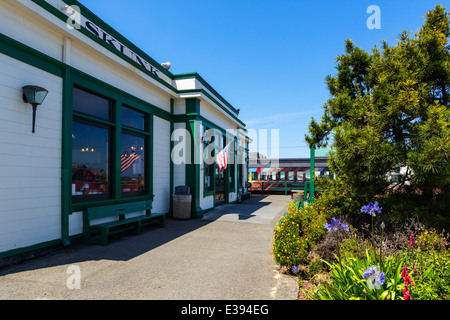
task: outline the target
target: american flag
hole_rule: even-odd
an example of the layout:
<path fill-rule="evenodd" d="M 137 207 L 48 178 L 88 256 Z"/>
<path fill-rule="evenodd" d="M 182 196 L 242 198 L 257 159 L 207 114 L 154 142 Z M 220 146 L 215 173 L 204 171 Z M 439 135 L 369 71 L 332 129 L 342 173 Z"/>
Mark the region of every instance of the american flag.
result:
<path fill-rule="evenodd" d="M 218 166 L 220 171 L 221 168 L 226 169 L 227 168 L 228 152 L 231 142 L 229 144 L 216 155 L 216 163 Z"/>
<path fill-rule="evenodd" d="M 132 166 L 131 165 L 139 159 L 140 159 L 140 156 L 136 153 L 132 153 L 132 154 L 128 156 L 124 154 L 121 155 L 121 173 L 122 173 Z"/>

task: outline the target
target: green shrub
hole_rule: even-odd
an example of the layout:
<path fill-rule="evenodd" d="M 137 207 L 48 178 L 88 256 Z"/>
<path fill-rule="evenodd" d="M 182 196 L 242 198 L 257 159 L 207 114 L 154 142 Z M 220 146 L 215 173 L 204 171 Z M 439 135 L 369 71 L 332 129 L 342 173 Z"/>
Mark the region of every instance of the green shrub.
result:
<path fill-rule="evenodd" d="M 357 217 L 361 215 L 361 206 L 369 202 L 368 198 L 357 195 L 350 190 L 343 180 L 339 179 L 334 180 L 323 178 L 319 178 L 316 183 L 319 190 L 321 190 L 321 196 L 319 199 L 322 209 L 327 218 L 347 216 L 347 217 L 352 218 Z"/>
<path fill-rule="evenodd" d="M 275 229 L 273 241 L 273 254 L 275 262 L 282 266 L 296 266 L 302 264 L 307 264 L 307 257 L 310 251 L 324 234 L 325 230 L 324 226 L 325 222 L 325 216 L 320 212 L 318 204 L 313 204 L 296 211 L 296 201 L 289 205 L 287 214 L 277 225 Z"/>

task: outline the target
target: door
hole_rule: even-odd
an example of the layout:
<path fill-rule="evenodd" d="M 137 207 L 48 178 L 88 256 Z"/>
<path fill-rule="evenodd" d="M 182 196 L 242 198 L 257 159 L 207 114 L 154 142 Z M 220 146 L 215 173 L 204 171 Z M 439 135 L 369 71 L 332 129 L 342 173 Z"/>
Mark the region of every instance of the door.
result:
<path fill-rule="evenodd" d="M 215 171 L 216 169 L 215 180 L 215 206 L 220 205 L 225 203 L 225 171 L 223 170 L 219 170 L 216 166 Z"/>

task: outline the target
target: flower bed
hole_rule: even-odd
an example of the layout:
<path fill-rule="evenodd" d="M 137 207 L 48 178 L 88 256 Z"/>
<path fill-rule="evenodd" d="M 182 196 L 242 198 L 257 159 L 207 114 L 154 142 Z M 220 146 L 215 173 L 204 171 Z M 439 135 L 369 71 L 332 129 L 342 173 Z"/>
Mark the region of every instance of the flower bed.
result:
<path fill-rule="evenodd" d="M 297 211 L 294 204 L 289 207 L 288 213 L 275 229 L 274 244 L 274 257 L 276 262 L 291 275 L 298 279 L 303 295 L 310 299 L 353 300 L 436 300 L 449 299 L 450 287 L 450 254 L 447 235 L 443 232 L 439 233 L 433 229 L 428 229 L 418 221 L 411 220 L 401 225 L 391 224 L 382 213 L 382 208 L 375 202 L 362 207 L 361 212 L 370 216 L 370 226 L 364 225 L 352 226 L 342 218 L 327 218 L 323 202 L 317 201 L 316 203 Z M 308 289 L 303 284 L 308 280 Z M 314 288 L 309 287 L 312 282 Z"/>

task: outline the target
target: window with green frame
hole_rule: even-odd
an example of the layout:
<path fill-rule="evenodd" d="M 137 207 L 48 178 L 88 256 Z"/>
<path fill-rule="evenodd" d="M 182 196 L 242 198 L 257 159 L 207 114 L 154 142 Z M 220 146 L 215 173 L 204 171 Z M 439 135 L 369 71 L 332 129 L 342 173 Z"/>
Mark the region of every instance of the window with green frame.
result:
<path fill-rule="evenodd" d="M 102 199 L 117 199 L 132 196 L 144 195 L 148 193 L 148 185 L 149 139 L 150 135 L 149 120 L 149 114 L 135 109 L 114 99 L 100 95 L 75 85 L 73 91 L 72 160 L 72 202 L 92 201 Z"/>
<path fill-rule="evenodd" d="M 111 184 L 111 133 L 113 125 L 112 118 L 113 101 L 111 100 L 78 88 L 74 86 L 73 93 L 73 110 L 74 112 L 72 130 L 72 198 L 74 202 L 81 201 L 110 198 L 112 189 Z"/>
<path fill-rule="evenodd" d="M 146 191 L 146 168 L 145 164 L 147 147 L 147 137 L 146 133 L 148 133 L 147 122 L 147 114 L 134 110 L 128 106 L 122 105 L 121 111 L 122 117 L 121 153 L 121 190 L 122 196 L 144 195 Z"/>

